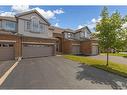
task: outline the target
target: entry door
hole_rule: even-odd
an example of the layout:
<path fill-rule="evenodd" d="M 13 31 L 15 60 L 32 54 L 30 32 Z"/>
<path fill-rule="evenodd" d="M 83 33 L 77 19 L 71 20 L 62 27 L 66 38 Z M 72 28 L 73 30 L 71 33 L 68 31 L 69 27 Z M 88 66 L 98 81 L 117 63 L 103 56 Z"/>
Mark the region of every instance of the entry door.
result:
<path fill-rule="evenodd" d="M 14 60 L 14 44 L 12 43 L 0 43 L 0 60 Z"/>
<path fill-rule="evenodd" d="M 53 45 L 36 45 L 24 44 L 23 47 L 22 52 L 23 58 L 37 57 L 50 56 L 54 55 L 53 54 Z"/>

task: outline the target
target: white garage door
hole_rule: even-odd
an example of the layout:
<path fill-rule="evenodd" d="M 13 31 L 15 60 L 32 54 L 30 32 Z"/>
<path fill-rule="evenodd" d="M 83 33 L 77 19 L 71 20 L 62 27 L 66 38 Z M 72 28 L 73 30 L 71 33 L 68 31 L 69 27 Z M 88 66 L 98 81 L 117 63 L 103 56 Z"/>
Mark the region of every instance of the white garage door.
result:
<path fill-rule="evenodd" d="M 72 48 L 72 54 L 80 54 L 80 46 L 78 45 L 73 45 Z"/>
<path fill-rule="evenodd" d="M 53 46 L 54 45 L 36 45 L 24 44 L 22 50 L 22 52 L 23 58 L 27 58 L 36 57 L 51 56 L 53 55 L 53 49 L 54 51 Z"/>
<path fill-rule="evenodd" d="M 92 46 L 92 55 L 97 55 L 98 53 L 98 46 L 94 45 L 96 46 Z"/>
<path fill-rule="evenodd" d="M 13 60 L 14 58 L 14 44 L 12 43 L 0 43 L 0 60 Z"/>

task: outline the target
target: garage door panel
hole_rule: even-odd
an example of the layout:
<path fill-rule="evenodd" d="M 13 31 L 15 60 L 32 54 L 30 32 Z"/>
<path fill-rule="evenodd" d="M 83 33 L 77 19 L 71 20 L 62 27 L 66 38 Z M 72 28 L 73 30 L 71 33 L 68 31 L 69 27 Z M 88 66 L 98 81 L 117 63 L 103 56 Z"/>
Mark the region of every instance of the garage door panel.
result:
<path fill-rule="evenodd" d="M 72 54 L 80 54 L 80 47 L 81 46 L 76 45 L 72 46 Z"/>
<path fill-rule="evenodd" d="M 0 49 L 0 60 L 14 60 L 14 46 L 11 44 L 7 44 L 6 42 L 6 45 L 9 45 L 5 47 L 3 42 L 2 44 L 0 43 L 1 44 Z"/>
<path fill-rule="evenodd" d="M 53 46 L 48 46 L 44 45 L 40 46 L 42 45 L 36 45 L 38 46 L 34 45 L 32 46 L 24 46 L 23 49 L 22 53 L 23 51 L 22 55 L 23 53 L 23 58 L 37 57 L 49 56 L 53 55 Z"/>

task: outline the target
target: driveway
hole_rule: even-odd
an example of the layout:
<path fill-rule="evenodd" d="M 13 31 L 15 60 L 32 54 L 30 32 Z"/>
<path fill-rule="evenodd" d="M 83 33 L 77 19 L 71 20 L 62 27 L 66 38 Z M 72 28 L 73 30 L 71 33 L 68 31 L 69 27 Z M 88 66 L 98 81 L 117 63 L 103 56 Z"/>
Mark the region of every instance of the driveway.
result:
<path fill-rule="evenodd" d="M 113 62 L 124 64 L 127 64 L 127 58 L 118 56 L 109 56 L 109 60 Z M 95 56 L 88 56 L 96 59 L 107 60 L 106 57 L 107 59 L 106 55 L 99 55 Z"/>
<path fill-rule="evenodd" d="M 11 61 L 0 61 L 0 78 L 12 65 L 13 67 L 13 64 L 17 61 L 13 60 L 9 60 Z"/>
<path fill-rule="evenodd" d="M 102 70 L 91 67 L 66 59 L 65 59 L 61 56 L 55 56 L 53 57 L 34 58 L 32 59 L 23 59 L 10 75 L 8 77 L 0 88 L 3 89 L 126 89 L 127 87 L 127 78 L 120 77 L 120 76 L 109 73 Z"/>

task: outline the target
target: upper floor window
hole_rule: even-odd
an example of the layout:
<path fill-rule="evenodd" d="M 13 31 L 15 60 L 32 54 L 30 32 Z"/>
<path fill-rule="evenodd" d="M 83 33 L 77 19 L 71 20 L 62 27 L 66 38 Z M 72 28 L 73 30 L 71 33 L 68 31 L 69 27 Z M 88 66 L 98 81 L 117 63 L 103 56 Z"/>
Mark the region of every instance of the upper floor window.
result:
<path fill-rule="evenodd" d="M 32 18 L 31 16 L 31 20 L 32 24 L 31 22 L 32 27 L 32 31 L 35 32 L 39 32 L 39 21 L 37 17 L 33 16 Z"/>
<path fill-rule="evenodd" d="M 27 30 L 30 30 L 31 28 L 30 29 L 31 25 L 30 21 L 28 21 L 26 22 L 27 26 L 26 24 L 27 28 Z"/>
<path fill-rule="evenodd" d="M 4 29 L 11 31 L 15 31 L 16 29 L 16 23 L 11 21 L 5 21 L 4 25 Z"/>
<path fill-rule="evenodd" d="M 73 34 L 71 33 L 67 33 L 67 38 L 72 39 L 73 39 Z"/>
<path fill-rule="evenodd" d="M 81 38 L 85 38 L 86 33 L 84 32 L 80 32 L 80 36 Z"/>
<path fill-rule="evenodd" d="M 40 32 L 45 32 L 46 30 L 46 28 L 47 26 L 41 23 L 40 24 Z"/>

